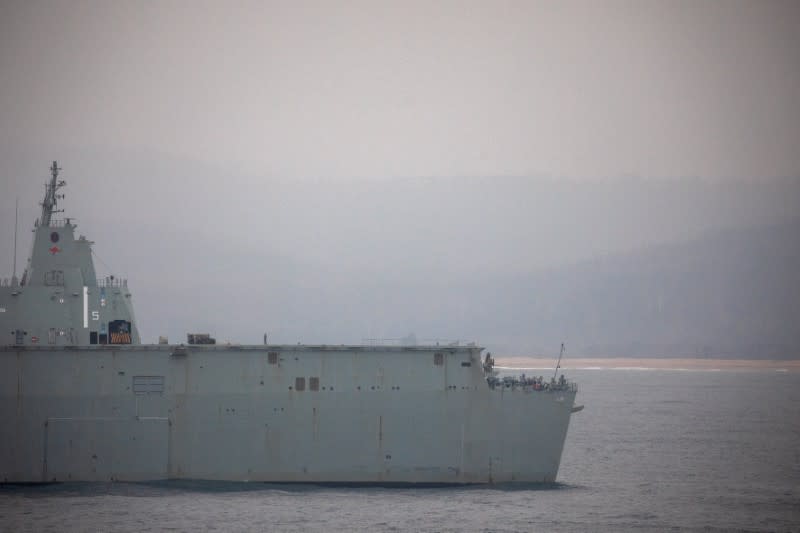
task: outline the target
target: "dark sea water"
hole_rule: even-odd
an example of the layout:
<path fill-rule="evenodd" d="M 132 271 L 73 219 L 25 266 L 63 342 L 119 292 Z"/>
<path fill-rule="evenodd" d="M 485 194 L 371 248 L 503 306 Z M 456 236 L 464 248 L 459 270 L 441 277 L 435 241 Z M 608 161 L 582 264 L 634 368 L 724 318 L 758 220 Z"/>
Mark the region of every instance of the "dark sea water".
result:
<path fill-rule="evenodd" d="M 0 487 L 0 531 L 547 531 L 729 531 L 800 531 L 800 373 L 760 371 L 576 370 L 567 374 L 580 383 L 578 402 L 587 405 L 571 422 L 557 484 L 551 486 L 440 488 L 338 488 L 292 485 L 169 482 L 145 484 L 70 484 L 34 487 Z"/>

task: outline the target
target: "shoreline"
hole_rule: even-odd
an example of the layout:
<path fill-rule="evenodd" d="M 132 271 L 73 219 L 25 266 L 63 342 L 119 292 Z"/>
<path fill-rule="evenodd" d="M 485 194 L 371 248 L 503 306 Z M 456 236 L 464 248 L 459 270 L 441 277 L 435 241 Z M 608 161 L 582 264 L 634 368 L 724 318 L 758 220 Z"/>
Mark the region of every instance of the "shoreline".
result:
<path fill-rule="evenodd" d="M 574 370 L 581 369 L 619 369 L 676 370 L 768 370 L 794 372 L 800 372 L 800 359 L 785 360 L 721 359 L 665 358 L 569 358 L 565 357 L 561 362 L 561 368 Z M 495 358 L 497 367 L 555 369 L 556 358 L 549 358 L 514 356 L 497 356 Z"/>

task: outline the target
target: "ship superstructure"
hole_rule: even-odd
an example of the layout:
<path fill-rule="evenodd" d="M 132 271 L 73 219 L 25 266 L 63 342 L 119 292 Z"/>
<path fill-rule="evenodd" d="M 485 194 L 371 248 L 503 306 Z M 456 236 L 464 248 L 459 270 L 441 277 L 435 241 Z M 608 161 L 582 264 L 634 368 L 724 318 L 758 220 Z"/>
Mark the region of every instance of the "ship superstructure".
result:
<path fill-rule="evenodd" d="M 0 342 L 7 345 L 24 346 L 30 345 L 55 346 L 139 344 L 139 334 L 135 324 L 131 299 L 126 280 L 111 275 L 97 280 L 91 250 L 92 243 L 83 236 L 75 237 L 76 224 L 69 218 L 57 219 L 53 216 L 64 211 L 57 209 L 58 200 L 64 197 L 58 191 L 67 184 L 59 178 L 59 168 L 55 160 L 50 168 L 51 176 L 46 185 L 41 214 L 34 225 L 32 248 L 22 278 L 0 279 Z"/>
<path fill-rule="evenodd" d="M 432 346 L 140 344 L 126 283 L 116 280 L 96 281 L 89 240 L 74 237 L 74 223 L 53 221 L 61 181 L 54 162 L 34 238 L 33 250 L 24 277 L 5 282 L 0 289 L 1 321 L 5 340 L 0 347 L 0 482 L 190 479 L 291 482 L 460 484 L 506 482 L 554 482 L 577 390 L 571 382 L 497 378 L 491 357 L 481 358 L 482 348 L 475 345 Z"/>

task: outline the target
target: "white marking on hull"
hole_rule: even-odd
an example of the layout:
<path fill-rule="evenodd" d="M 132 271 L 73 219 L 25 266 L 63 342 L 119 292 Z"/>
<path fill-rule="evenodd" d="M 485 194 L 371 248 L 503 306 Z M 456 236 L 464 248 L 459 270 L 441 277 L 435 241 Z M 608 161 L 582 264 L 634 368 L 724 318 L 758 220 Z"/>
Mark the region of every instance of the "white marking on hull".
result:
<path fill-rule="evenodd" d="M 88 329 L 88 287 L 84 285 L 83 290 L 83 327 Z"/>

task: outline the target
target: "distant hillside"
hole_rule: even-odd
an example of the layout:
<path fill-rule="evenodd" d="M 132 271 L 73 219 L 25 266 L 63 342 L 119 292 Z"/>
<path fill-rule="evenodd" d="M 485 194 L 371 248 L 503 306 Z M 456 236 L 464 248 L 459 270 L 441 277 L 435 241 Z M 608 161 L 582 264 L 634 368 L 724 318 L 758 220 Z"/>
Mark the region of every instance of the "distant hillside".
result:
<path fill-rule="evenodd" d="M 356 285 L 351 281 L 319 287 L 288 288 L 280 309 L 300 319 L 306 341 L 342 338 L 341 332 L 362 331 L 361 338 L 347 339 L 358 343 L 363 337 L 399 337 L 413 331 L 420 340 L 445 339 L 477 340 L 497 354 L 555 356 L 563 340 L 570 356 L 702 357 L 727 358 L 800 358 L 800 227 L 800 218 L 775 225 L 718 231 L 687 243 L 656 246 L 624 254 L 602 256 L 570 266 L 528 275 L 492 276 L 476 281 L 448 281 L 437 277 L 413 284 L 363 281 Z M 371 332 L 363 326 L 370 323 L 383 325 L 381 330 Z"/>
<path fill-rule="evenodd" d="M 597 258 L 570 267 L 532 276 L 487 283 L 483 289 L 486 298 L 495 301 L 496 310 L 477 319 L 473 327 L 487 328 L 477 321 L 491 321 L 495 335 L 504 331 L 522 350 L 551 352 L 564 339 L 574 354 L 597 356 L 664 356 L 792 358 L 800 356 L 800 219 L 792 219 L 783 224 L 717 232 L 685 244 L 659 246 L 630 253 Z"/>
<path fill-rule="evenodd" d="M 305 285 L 303 277 L 276 280 L 274 284 L 255 289 L 249 296 L 264 301 L 263 312 L 239 316 L 243 331 L 269 331 L 276 342 L 360 342 L 367 338 L 399 338 L 412 331 L 420 341 L 443 340 L 478 341 L 496 354 L 556 356 L 562 340 L 571 356 L 697 357 L 732 358 L 800 358 L 800 222 L 799 218 L 774 225 L 717 231 L 687 243 L 655 246 L 627 253 L 602 256 L 567 267 L 523 275 L 503 276 L 497 275 L 466 281 L 434 276 L 427 280 L 339 279 L 334 276 Z M 215 304 L 219 309 L 235 308 L 238 290 L 215 295 Z M 291 319 L 291 327 L 277 328 Z M 208 315 L 212 328 L 216 315 Z M 189 292 L 175 299 L 191 298 Z"/>

